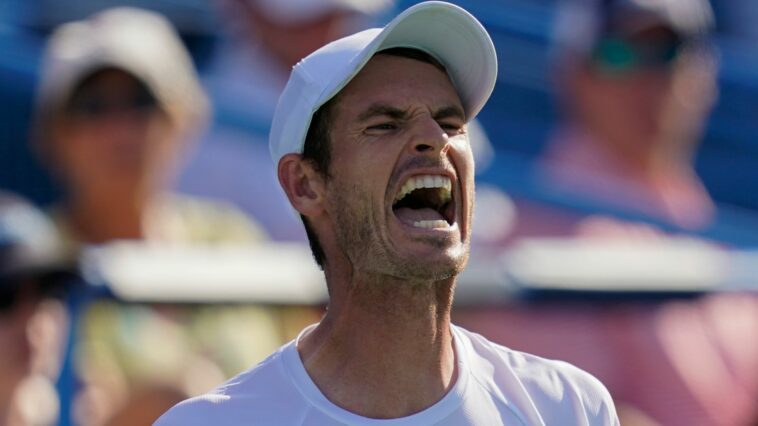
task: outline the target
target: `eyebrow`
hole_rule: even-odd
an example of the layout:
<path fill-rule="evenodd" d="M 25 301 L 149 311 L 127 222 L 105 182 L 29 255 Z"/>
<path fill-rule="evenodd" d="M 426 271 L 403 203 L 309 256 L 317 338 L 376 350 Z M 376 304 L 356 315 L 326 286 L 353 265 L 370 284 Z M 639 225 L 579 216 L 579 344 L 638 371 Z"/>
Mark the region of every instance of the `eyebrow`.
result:
<path fill-rule="evenodd" d="M 398 120 L 405 120 L 409 115 L 408 110 L 404 110 L 387 104 L 374 104 L 361 113 L 357 117 L 358 122 L 364 122 L 372 118 L 383 116 Z M 434 119 L 437 120 L 453 117 L 458 118 L 465 121 L 465 115 L 461 108 L 455 105 L 449 105 L 439 109 L 432 114 Z"/>
<path fill-rule="evenodd" d="M 409 115 L 407 110 L 403 110 L 386 104 L 373 104 L 358 116 L 358 122 L 363 122 L 375 117 L 384 116 L 395 119 L 404 119 Z"/>
<path fill-rule="evenodd" d="M 434 120 L 438 120 L 452 117 L 453 118 L 457 118 L 465 122 L 466 117 L 465 114 L 461 108 L 455 105 L 451 105 L 438 109 L 433 115 Z"/>

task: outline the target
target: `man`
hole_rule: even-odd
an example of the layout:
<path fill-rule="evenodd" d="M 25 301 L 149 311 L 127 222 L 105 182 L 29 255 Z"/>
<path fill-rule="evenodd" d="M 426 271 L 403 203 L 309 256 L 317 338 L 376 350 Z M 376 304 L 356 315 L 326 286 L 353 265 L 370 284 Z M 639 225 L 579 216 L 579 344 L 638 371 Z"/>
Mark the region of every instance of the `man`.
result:
<path fill-rule="evenodd" d="M 497 69 L 494 47 L 483 26 L 464 10 L 443 2 L 425 2 L 407 10 L 382 29 L 368 30 L 334 42 L 309 55 L 295 67 L 279 103 L 272 128 L 270 146 L 281 184 L 294 208 L 302 215 L 315 257 L 325 273 L 330 299 L 328 311 L 320 323 L 305 329 L 300 336 L 257 366 L 207 394 L 180 404 L 158 420 L 157 425 L 221 424 L 308 425 L 372 425 L 488 425 L 497 424 L 562 425 L 618 425 L 612 401 L 603 386 L 589 375 L 565 363 L 542 359 L 495 345 L 478 336 L 449 323 L 456 276 L 464 269 L 468 256 L 474 193 L 474 166 L 465 126 L 480 110 L 493 90 Z"/>
<path fill-rule="evenodd" d="M 701 134 L 717 93 L 714 55 L 707 39 L 714 18 L 707 0 L 693 0 L 654 2 L 639 0 L 568 1 L 559 12 L 555 30 L 555 58 L 553 70 L 564 114 L 563 120 L 542 156 L 541 167 L 547 184 L 563 192 L 657 219 L 684 229 L 703 229 L 712 223 L 715 213 L 715 205 L 694 170 L 694 157 Z"/>
<path fill-rule="evenodd" d="M 64 286 L 69 285 L 75 278 L 75 265 L 64 256 L 56 236 L 55 228 L 44 214 L 19 197 L 0 190 L 0 344 L 3 360 L 0 364 L 0 423 L 10 425 L 41 425 L 54 424 L 59 414 L 59 400 L 54 384 L 59 372 L 66 339 L 68 319 L 57 297 L 63 293 Z"/>
<path fill-rule="evenodd" d="M 120 7 L 104 10 L 88 18 L 59 26 L 51 35 L 45 53 L 37 102 L 37 150 L 60 182 L 65 194 L 55 210 L 55 221 L 66 249 L 75 257 L 83 246 L 124 240 L 164 246 L 257 244 L 266 237 L 245 215 L 230 206 L 203 199 L 175 194 L 168 187 L 182 156 L 191 149 L 190 138 L 200 130 L 209 111 L 191 59 L 172 25 L 163 16 L 141 9 Z M 142 424 L 152 421 L 177 402 L 219 383 L 292 338 L 282 336 L 278 310 L 259 307 L 176 309 L 165 306 L 120 305 L 102 300 L 88 309 L 78 334 L 76 354 L 82 388 L 75 398 L 73 412 L 88 424 Z M 256 334 L 255 342 L 225 337 Z M 190 385 L 195 379 L 204 384 L 193 391 Z M 213 341 L 201 330 L 212 330 Z M 145 419 L 134 417 L 134 406 Z"/>
<path fill-rule="evenodd" d="M 602 213 L 614 211 L 686 231 L 701 231 L 712 225 L 716 215 L 715 204 L 694 169 L 698 143 L 717 94 L 715 54 L 708 38 L 714 21 L 708 0 L 656 1 L 632 0 L 571 0 L 559 4 L 554 25 L 551 70 L 561 117 L 538 160 L 534 172 L 536 188 L 543 188 L 543 193 L 599 207 Z M 502 247 L 526 237 L 586 236 L 621 237 L 656 234 L 652 227 L 613 219 L 608 214 L 588 217 L 584 212 L 547 204 L 529 197 L 515 197 L 517 219 L 513 231 L 499 238 Z"/>
<path fill-rule="evenodd" d="M 226 241 L 231 240 L 256 241 L 265 237 L 240 212 L 214 203 L 176 195 L 168 187 L 174 172 L 191 146 L 190 142 L 207 120 L 208 106 L 190 58 L 173 26 L 160 15 L 135 8 L 113 8 L 86 19 L 62 25 L 54 31 L 47 45 L 38 92 L 35 129 L 38 133 L 36 148 L 64 189 L 64 197 L 55 219 L 68 243 L 101 243 L 118 239 L 143 239 L 176 243 Z"/>

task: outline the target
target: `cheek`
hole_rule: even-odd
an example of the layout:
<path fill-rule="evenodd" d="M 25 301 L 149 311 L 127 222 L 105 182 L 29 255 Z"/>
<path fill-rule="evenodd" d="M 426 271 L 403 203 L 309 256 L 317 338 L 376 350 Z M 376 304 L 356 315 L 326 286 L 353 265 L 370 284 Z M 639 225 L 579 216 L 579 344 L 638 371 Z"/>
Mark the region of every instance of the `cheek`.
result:
<path fill-rule="evenodd" d="M 338 237 L 343 245 L 360 246 L 366 247 L 376 240 L 376 233 L 384 227 L 386 189 L 392 169 L 392 164 L 389 159 L 384 158 L 384 154 L 376 153 L 372 156 L 365 152 L 360 155 L 350 156 L 343 155 L 332 160 L 332 177 L 328 184 L 327 200 L 328 204 L 326 208 L 337 230 Z"/>
<path fill-rule="evenodd" d="M 475 161 L 474 157 L 473 152 L 470 147 L 470 145 L 467 141 L 465 153 L 464 155 L 465 159 L 464 159 L 467 177 L 468 175 L 473 183 L 473 177 L 475 174 Z"/>
<path fill-rule="evenodd" d="M 53 155 L 54 167 L 64 174 L 64 176 L 76 180 L 78 176 L 86 175 L 90 174 L 92 170 L 96 170 L 102 162 L 104 155 L 102 147 L 95 139 L 85 132 L 70 132 L 63 137 L 53 142 Z M 98 158 L 100 161 L 93 161 Z"/>
<path fill-rule="evenodd" d="M 352 183 L 368 193 L 375 194 L 379 192 L 383 194 L 386 188 L 393 171 L 398 154 L 392 150 L 390 146 L 377 146 L 367 149 L 346 153 L 333 162 L 333 171 L 339 170 L 341 177 L 344 181 Z"/>
<path fill-rule="evenodd" d="M 143 146 L 143 150 L 149 155 L 155 153 L 152 157 L 159 161 L 176 157 L 179 153 L 182 143 L 174 126 L 168 121 L 156 121 L 150 125 L 147 131 L 144 140 L 146 142 Z"/>
<path fill-rule="evenodd" d="M 630 77 L 628 81 L 620 82 L 611 86 L 606 92 L 601 107 L 612 111 L 616 111 L 617 115 L 623 115 L 622 121 L 628 121 L 635 116 L 657 114 L 660 108 L 671 95 L 671 89 L 670 80 L 661 76 L 641 74 Z"/>
<path fill-rule="evenodd" d="M 465 188 L 469 188 L 473 183 L 475 172 L 475 162 L 469 139 L 460 137 L 449 140 L 452 147 L 451 156 L 459 177 L 464 184 Z"/>
<path fill-rule="evenodd" d="M 592 106 L 595 111 L 609 115 L 614 115 L 622 113 L 628 108 L 625 104 L 629 102 L 629 94 L 625 87 L 613 82 L 606 82 L 597 86 L 597 90 L 589 96 Z"/>
<path fill-rule="evenodd" d="M 612 134 L 621 133 L 629 133 L 635 126 L 630 119 L 631 116 L 638 117 L 636 103 L 634 99 L 635 94 L 630 94 L 628 88 L 619 86 L 619 84 L 614 82 L 609 82 L 602 84 L 598 84 L 593 91 L 587 93 L 584 99 L 586 100 L 583 114 L 586 120 L 594 126 Z"/>

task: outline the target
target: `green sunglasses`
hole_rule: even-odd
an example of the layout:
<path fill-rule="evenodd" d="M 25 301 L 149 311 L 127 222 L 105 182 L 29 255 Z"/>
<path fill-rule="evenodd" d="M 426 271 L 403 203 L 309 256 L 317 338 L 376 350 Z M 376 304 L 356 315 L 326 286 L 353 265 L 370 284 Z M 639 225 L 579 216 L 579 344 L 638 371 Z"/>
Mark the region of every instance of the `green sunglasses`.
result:
<path fill-rule="evenodd" d="M 591 59 L 598 69 L 613 75 L 619 75 L 642 69 L 657 69 L 666 70 L 670 68 L 680 53 L 684 43 L 679 40 L 672 39 L 658 42 L 643 42 L 625 39 L 618 37 L 608 37 L 598 42 L 592 52 Z"/>

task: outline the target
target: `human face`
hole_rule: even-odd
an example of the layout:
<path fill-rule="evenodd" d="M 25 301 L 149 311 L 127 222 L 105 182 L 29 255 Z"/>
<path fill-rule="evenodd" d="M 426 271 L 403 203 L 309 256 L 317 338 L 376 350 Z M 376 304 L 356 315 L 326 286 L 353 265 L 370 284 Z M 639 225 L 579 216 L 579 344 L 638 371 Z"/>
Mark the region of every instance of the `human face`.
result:
<path fill-rule="evenodd" d="M 460 100 L 447 75 L 433 65 L 409 58 L 377 54 L 340 93 L 335 106 L 330 136 L 331 152 L 330 178 L 326 182 L 326 210 L 332 220 L 339 247 L 356 271 L 382 274 L 409 280 L 441 280 L 455 275 L 462 270 L 468 257 L 471 216 L 474 198 L 473 159 L 466 131 L 465 118 Z M 415 189 L 423 181 L 434 188 Z"/>
<path fill-rule="evenodd" d="M 584 73 L 582 84 L 575 90 L 582 116 L 606 141 L 614 149 L 628 158 L 636 157 L 635 153 L 645 154 L 668 145 L 679 144 L 682 139 L 695 140 L 691 135 L 693 127 L 699 127 L 711 105 L 714 88 L 714 76 L 696 60 L 696 56 L 671 30 L 664 27 L 653 27 L 627 37 L 627 41 L 612 40 L 605 44 Z"/>
<path fill-rule="evenodd" d="M 72 189 L 79 190 L 97 185 L 116 190 L 135 188 L 155 180 L 164 173 L 169 159 L 174 156 L 177 144 L 175 128 L 165 112 L 159 108 L 154 98 L 140 82 L 127 73 L 116 70 L 103 70 L 90 77 L 72 96 L 64 108 L 55 124 L 52 146 L 54 160 L 61 175 Z"/>

